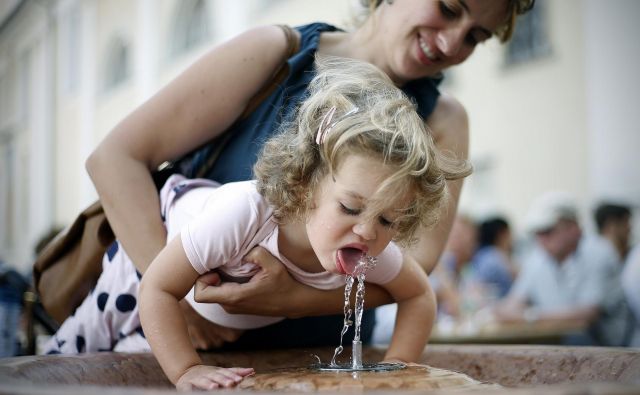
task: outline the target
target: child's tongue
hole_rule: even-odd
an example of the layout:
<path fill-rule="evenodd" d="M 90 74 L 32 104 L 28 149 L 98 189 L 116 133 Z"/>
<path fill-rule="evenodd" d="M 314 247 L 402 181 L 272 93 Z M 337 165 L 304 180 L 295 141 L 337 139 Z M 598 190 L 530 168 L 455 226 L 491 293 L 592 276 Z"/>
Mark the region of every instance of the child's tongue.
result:
<path fill-rule="evenodd" d="M 348 274 L 353 274 L 357 265 L 360 261 L 363 255 L 363 251 L 359 249 L 355 248 L 343 248 L 338 251 L 338 257 L 341 263 L 343 270 Z"/>

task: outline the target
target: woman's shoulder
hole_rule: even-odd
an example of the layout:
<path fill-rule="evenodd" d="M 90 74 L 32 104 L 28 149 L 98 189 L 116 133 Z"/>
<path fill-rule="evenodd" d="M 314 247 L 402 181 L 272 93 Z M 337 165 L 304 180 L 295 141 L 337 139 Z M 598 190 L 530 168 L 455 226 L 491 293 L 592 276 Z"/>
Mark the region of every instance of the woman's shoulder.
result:
<path fill-rule="evenodd" d="M 313 63 L 314 59 L 314 55 L 318 48 L 320 41 L 320 36 L 324 33 L 329 32 L 342 31 L 339 28 L 329 24 L 321 22 L 317 22 L 308 24 L 297 26 L 295 28 L 299 35 L 299 52 L 291 58 L 290 65 L 295 69 L 299 67 L 298 63 L 302 63 L 306 65 L 308 63 Z"/>
<path fill-rule="evenodd" d="M 410 81 L 402 87 L 403 92 L 408 95 L 411 99 L 415 101 L 419 115 L 425 119 L 428 119 L 432 114 L 438 102 L 441 95 L 439 88 L 439 86 L 442 81 L 442 77 L 426 77 L 416 80 Z"/>
<path fill-rule="evenodd" d="M 288 45 L 286 33 L 281 25 L 264 25 L 251 28 L 247 30 L 230 40 L 224 45 L 239 45 L 243 47 L 256 48 L 262 48 L 263 52 L 267 53 L 272 51 L 277 54 L 282 53 L 287 49 Z M 269 51 L 264 51 L 266 49 Z"/>
<path fill-rule="evenodd" d="M 341 31 L 342 29 L 330 24 L 322 22 L 316 22 L 297 26 L 294 28 L 303 36 L 309 36 L 319 34 L 326 32 Z"/>
<path fill-rule="evenodd" d="M 438 98 L 433 111 L 427 120 L 428 126 L 432 132 L 434 139 L 439 147 L 445 146 L 450 149 L 453 147 L 454 151 L 467 150 L 469 137 L 468 116 L 465 108 L 456 98 L 451 95 L 443 92 Z"/>

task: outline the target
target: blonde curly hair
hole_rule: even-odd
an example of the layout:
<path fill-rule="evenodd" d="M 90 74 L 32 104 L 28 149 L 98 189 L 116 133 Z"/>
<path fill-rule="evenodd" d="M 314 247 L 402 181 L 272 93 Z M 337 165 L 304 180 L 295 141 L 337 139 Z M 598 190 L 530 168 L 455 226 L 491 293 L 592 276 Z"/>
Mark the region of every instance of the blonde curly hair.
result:
<path fill-rule="evenodd" d="M 376 216 L 389 207 L 389 203 L 407 196 L 411 197 L 411 203 L 394 223 L 396 231 L 395 241 L 407 245 L 414 241 L 414 235 L 419 226 L 433 225 L 437 221 L 448 196 L 446 181 L 461 178 L 471 174 L 471 165 L 465 160 L 458 160 L 438 152 L 423 120 L 417 113 L 414 103 L 381 71 L 369 63 L 343 58 L 317 58 L 318 73 L 309 86 L 309 96 L 297 110 L 294 121 L 284 125 L 280 131 L 266 142 L 254 168 L 258 190 L 275 209 L 275 217 L 282 221 L 305 218 L 313 203 L 313 198 L 321 181 L 327 176 L 337 172 L 341 163 L 347 156 L 356 154 L 378 159 L 392 170 L 392 174 L 379 186 L 374 196 L 368 197 L 365 216 Z M 322 143 L 318 144 L 316 139 L 320 123 L 334 106 L 335 114 Z"/>

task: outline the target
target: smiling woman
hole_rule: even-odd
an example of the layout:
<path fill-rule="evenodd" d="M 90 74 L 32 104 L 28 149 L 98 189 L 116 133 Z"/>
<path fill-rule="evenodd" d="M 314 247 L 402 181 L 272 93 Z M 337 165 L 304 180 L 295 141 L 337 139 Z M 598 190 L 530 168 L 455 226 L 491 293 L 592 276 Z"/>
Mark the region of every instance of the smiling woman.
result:
<path fill-rule="evenodd" d="M 300 39 L 300 50 L 287 59 L 289 37 L 274 25 L 252 29 L 213 49 L 114 128 L 87 161 L 87 167 L 118 240 L 142 274 L 166 243 L 167 235 L 159 210 L 161 204 L 150 173 L 163 162 L 183 157 L 175 168 L 188 177 L 200 170 L 211 152 L 219 152 L 218 160 L 205 176 L 223 183 L 250 179 L 261 145 L 295 115 L 297 107 L 308 95 L 308 85 L 316 74 L 315 56 L 335 56 L 368 62 L 378 67 L 416 103 L 420 121 L 429 125 L 429 133 L 438 149 L 460 159 L 466 159 L 469 139 L 466 112 L 459 102 L 438 90 L 440 71 L 469 58 L 478 42 L 488 38 L 488 31 L 501 38 L 507 37 L 516 14 L 525 11 L 533 0 L 396 0 L 392 2 L 367 2 L 372 12 L 361 26 L 350 33 L 320 22 L 297 27 L 294 34 Z M 340 313 L 344 304 L 341 290 L 322 291 L 299 284 L 279 261 L 262 249 L 251 250 L 249 259 L 261 269 L 246 285 L 226 284 L 214 287 L 216 275 L 203 276 L 198 292 L 200 300 L 223 304 L 229 312 L 294 318 Z M 233 329 L 212 325 L 185 307 L 193 343 L 203 348 L 218 347 L 224 343 L 228 347 L 250 347 L 263 346 L 286 347 L 335 344 L 335 336 L 327 336 L 328 328 L 341 327 L 343 316 L 288 319 L 255 332 L 240 334 Z M 450 196 L 434 228 L 420 227 L 413 234 L 418 241 L 402 249 L 403 257 L 418 264 L 427 274 L 435 265 L 444 245 L 456 211 L 461 179 L 446 181 Z M 286 78 L 248 117 L 238 120 L 252 98 L 286 60 Z M 370 286 L 367 291 L 367 306 L 375 306 L 392 301 L 382 287 Z M 370 315 L 365 321 L 370 326 L 363 329 L 363 342 L 370 340 L 373 320 Z M 224 133 L 229 142 L 221 148 L 216 138 Z M 352 109 L 335 105 L 341 109 L 335 119 Z M 292 259 L 303 266 L 305 257 Z M 386 214 L 381 217 L 395 222 L 395 218 Z M 324 304 L 314 303 L 321 298 Z M 345 206 L 350 210 L 361 208 Z"/>

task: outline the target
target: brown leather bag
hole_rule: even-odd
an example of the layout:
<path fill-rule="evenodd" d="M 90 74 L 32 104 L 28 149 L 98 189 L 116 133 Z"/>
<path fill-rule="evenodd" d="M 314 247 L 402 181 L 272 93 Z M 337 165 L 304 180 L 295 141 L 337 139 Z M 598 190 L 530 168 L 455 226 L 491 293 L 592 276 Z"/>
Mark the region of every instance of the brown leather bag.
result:
<path fill-rule="evenodd" d="M 61 323 L 73 313 L 96 283 L 102 271 L 102 258 L 107 249 L 115 240 L 115 236 L 108 222 L 100 201 L 97 201 L 80 213 L 73 223 L 57 235 L 38 255 L 33 268 L 34 284 L 44 309 L 56 322 Z M 287 60 L 299 50 L 299 37 L 289 26 L 279 25 L 286 34 L 288 46 L 287 56 L 269 84 L 265 85 L 252 99 L 239 119 L 244 119 L 288 76 L 289 70 Z M 208 169 L 211 169 L 232 133 L 225 133 L 218 138 L 216 146 L 198 172 L 199 176 L 206 174 Z"/>
<path fill-rule="evenodd" d="M 71 225 L 58 234 L 42 251 L 37 258 L 33 268 L 34 280 L 40 301 L 47 312 L 57 323 L 62 323 L 80 304 L 97 281 L 102 271 L 102 258 L 108 246 L 114 242 L 115 237 L 107 220 L 100 201 L 96 201 L 80 213 Z"/>

